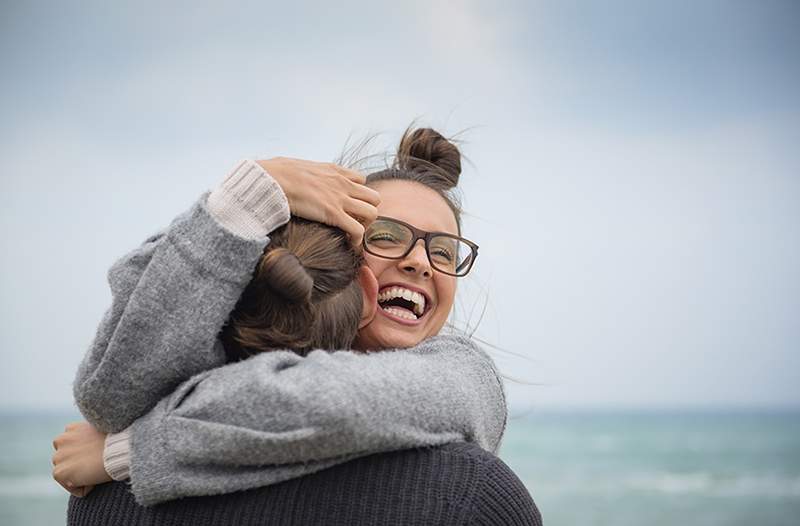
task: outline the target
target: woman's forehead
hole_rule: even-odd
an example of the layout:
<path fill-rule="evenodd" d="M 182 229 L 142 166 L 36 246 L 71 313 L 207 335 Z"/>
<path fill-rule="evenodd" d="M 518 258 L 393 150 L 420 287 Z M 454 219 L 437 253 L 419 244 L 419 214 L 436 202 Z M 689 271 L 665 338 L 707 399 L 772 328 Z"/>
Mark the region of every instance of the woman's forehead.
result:
<path fill-rule="evenodd" d="M 411 181 L 388 181 L 384 180 L 369 185 L 379 192 L 381 200 L 378 210 L 379 215 L 390 217 L 404 221 L 421 229 L 429 231 L 440 231 L 458 235 L 458 227 L 453 212 L 443 198 L 435 191 L 419 183 Z"/>

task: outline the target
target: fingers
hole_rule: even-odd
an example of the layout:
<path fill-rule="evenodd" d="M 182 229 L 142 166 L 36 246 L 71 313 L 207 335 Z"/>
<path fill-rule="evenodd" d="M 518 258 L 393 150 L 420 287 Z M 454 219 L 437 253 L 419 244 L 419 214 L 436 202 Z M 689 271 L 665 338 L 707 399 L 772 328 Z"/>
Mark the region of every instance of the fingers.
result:
<path fill-rule="evenodd" d="M 360 200 L 352 199 L 345 202 L 344 207 L 345 211 L 365 227 L 372 223 L 377 216 L 377 208 Z"/>
<path fill-rule="evenodd" d="M 95 486 L 91 485 L 89 486 L 85 486 L 74 488 L 69 492 L 76 497 L 85 497 Z"/>
<path fill-rule="evenodd" d="M 349 180 L 362 185 L 366 182 L 366 176 L 359 172 L 354 170 L 337 165 L 333 163 L 330 163 L 330 167 L 334 169 L 349 179 Z"/>
<path fill-rule="evenodd" d="M 362 184 L 357 184 L 353 183 L 350 188 L 349 195 L 354 198 L 365 202 L 377 207 L 381 202 L 379 193 L 377 191 Z"/>
<path fill-rule="evenodd" d="M 77 487 L 68 482 L 63 484 L 59 482 L 60 485 L 73 496 L 81 498 L 87 495 L 90 490 L 94 487 L 90 486 Z"/>
<path fill-rule="evenodd" d="M 54 467 L 52 471 L 52 476 L 55 481 L 71 494 L 77 497 L 83 497 L 93 489 L 94 485 L 84 486 L 77 486 L 72 479 L 75 474 L 75 470 L 62 466 L 56 466 L 54 461 Z"/>
<path fill-rule="evenodd" d="M 75 488 L 74 484 L 69 480 L 68 480 L 63 467 L 58 466 L 54 466 L 51 473 L 53 479 L 67 491 L 72 493 Z"/>
<path fill-rule="evenodd" d="M 351 216 L 345 213 L 341 214 L 337 225 L 344 230 L 349 236 L 352 245 L 357 247 L 361 244 L 364 232 L 364 226 Z"/>
<path fill-rule="evenodd" d="M 69 442 L 69 437 L 66 432 L 55 437 L 55 438 L 52 442 L 53 449 L 57 451 L 62 447 Z"/>
<path fill-rule="evenodd" d="M 82 422 L 72 422 L 65 425 L 64 432 L 55 437 L 52 443 L 53 448 L 56 450 L 66 442 L 71 435 L 70 433 L 74 431 L 78 431 L 80 429 Z"/>
<path fill-rule="evenodd" d="M 72 494 L 73 494 L 74 488 L 74 487 L 67 483 L 63 482 L 58 479 L 55 479 L 57 483 L 68 492 Z"/>
<path fill-rule="evenodd" d="M 85 494 L 83 486 L 78 488 L 74 488 L 67 491 L 71 494 L 76 497 L 82 498 Z"/>

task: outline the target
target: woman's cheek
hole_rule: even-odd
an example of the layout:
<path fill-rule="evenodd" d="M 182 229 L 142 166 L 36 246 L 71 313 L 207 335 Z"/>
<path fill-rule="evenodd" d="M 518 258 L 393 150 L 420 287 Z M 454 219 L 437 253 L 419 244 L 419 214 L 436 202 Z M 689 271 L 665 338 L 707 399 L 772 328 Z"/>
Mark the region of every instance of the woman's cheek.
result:
<path fill-rule="evenodd" d="M 435 320 L 432 319 L 431 336 L 438 334 L 446 322 L 453 308 L 456 292 L 457 278 L 450 276 L 436 276 L 441 279 L 437 284 L 437 292 L 439 301 L 436 307 Z"/>

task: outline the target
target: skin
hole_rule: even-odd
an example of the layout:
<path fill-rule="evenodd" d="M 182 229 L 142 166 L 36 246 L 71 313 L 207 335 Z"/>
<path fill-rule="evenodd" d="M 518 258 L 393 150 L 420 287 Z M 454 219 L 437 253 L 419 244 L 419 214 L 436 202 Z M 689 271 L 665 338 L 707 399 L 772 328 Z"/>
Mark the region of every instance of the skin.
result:
<path fill-rule="evenodd" d="M 404 325 L 385 315 L 378 306 L 374 319 L 360 330 L 354 346 L 358 349 L 384 349 L 396 347 L 410 347 L 439 332 L 448 318 L 454 303 L 457 278 L 434 270 L 431 266 L 425 251 L 424 240 L 417 240 L 417 244 L 405 258 L 397 260 L 385 259 L 365 253 L 366 264 L 375 276 L 380 290 L 389 284 L 407 285 L 425 291 L 430 301 L 430 306 L 419 325 Z M 378 191 L 381 199 L 378 208 L 378 215 L 395 218 L 427 231 L 445 232 L 458 235 L 458 228 L 456 219 L 444 199 L 432 189 L 416 182 L 395 180 L 375 183 L 372 187 Z"/>
<path fill-rule="evenodd" d="M 347 232 L 354 246 L 359 246 L 364 232 L 364 227 L 373 221 L 377 212 L 376 207 L 380 201 L 379 193 L 365 185 L 365 176 L 359 172 L 330 163 L 323 163 L 283 157 L 277 157 L 267 160 L 256 161 L 280 186 L 287 198 L 291 213 L 296 216 L 338 227 Z"/>
<path fill-rule="evenodd" d="M 78 497 L 83 497 L 97 484 L 112 481 L 104 469 L 102 456 L 106 434 L 98 431 L 92 426 L 86 422 L 69 423 L 65 428 L 65 432 L 55 438 L 53 442 L 55 452 L 52 458 L 53 468 L 52 473 L 55 480 L 70 493 Z"/>
<path fill-rule="evenodd" d="M 287 197 L 292 214 L 339 227 L 348 232 L 355 245 L 360 242 L 364 229 L 378 214 L 401 220 L 424 230 L 458 234 L 457 222 L 447 203 L 434 191 L 418 183 L 409 181 L 380 181 L 367 188 L 363 175 L 332 164 L 283 158 L 277 158 L 258 162 L 280 185 Z M 398 260 L 385 259 L 365 253 L 366 266 L 360 269 L 358 276 L 364 295 L 364 307 L 354 348 L 364 350 L 412 347 L 429 337 L 438 334 L 448 317 L 454 302 L 457 278 L 435 271 L 428 260 L 423 239 L 419 241 L 406 257 Z M 103 466 L 102 458 L 105 435 L 86 422 L 70 423 L 53 442 L 55 452 L 52 458 L 54 479 L 73 495 L 84 497 L 95 485 L 111 481 Z M 379 290 L 389 284 L 397 284 L 424 291 L 428 299 L 428 308 L 419 325 L 402 324 L 384 314 L 376 301 Z"/>

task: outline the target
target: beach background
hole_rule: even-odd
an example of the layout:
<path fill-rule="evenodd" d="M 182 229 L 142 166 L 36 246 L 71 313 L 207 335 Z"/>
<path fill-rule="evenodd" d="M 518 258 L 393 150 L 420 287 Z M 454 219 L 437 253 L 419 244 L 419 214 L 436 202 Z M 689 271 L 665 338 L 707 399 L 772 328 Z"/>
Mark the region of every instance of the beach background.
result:
<path fill-rule="evenodd" d="M 597 525 L 620 526 L 692 524 L 697 525 L 795 525 L 800 514 L 800 413 L 723 411 L 713 412 L 585 412 L 533 412 L 511 420 L 499 455 L 516 473 L 529 490 L 548 525 Z M 0 525 L 46 526 L 64 523 L 68 494 L 50 478 L 49 449 L 53 436 L 76 415 L 69 413 L 0 414 Z"/>
<path fill-rule="evenodd" d="M 367 151 L 379 166 L 412 119 L 461 140 L 465 235 L 481 246 L 474 271 L 460 283 L 452 324 L 476 332 L 505 376 L 512 417 L 501 455 L 530 489 L 548 524 L 797 524 L 800 502 L 800 123 L 800 3 L 794 0 L 627 1 L 623 0 L 411 0 L 393 4 L 349 0 L 292 2 L 29 1 L 0 2 L 0 367 L 0 525 L 60 524 L 66 495 L 49 477 L 51 441 L 75 415 L 70 382 L 111 299 L 105 274 L 114 261 L 166 225 L 245 158 L 292 157 L 331 162 L 348 146 L 377 133 Z"/>

